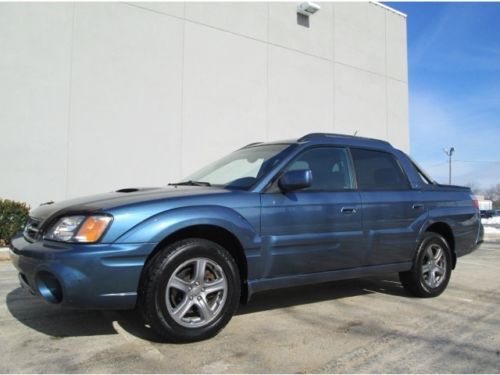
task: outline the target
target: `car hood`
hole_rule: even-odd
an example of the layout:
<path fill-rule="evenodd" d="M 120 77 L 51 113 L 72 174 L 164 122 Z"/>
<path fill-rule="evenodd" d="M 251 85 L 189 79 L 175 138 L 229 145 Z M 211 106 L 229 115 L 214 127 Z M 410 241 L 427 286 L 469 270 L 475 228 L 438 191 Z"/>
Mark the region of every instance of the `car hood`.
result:
<path fill-rule="evenodd" d="M 43 204 L 31 211 L 30 215 L 31 217 L 43 222 L 54 216 L 61 216 L 66 213 L 70 213 L 74 214 L 106 211 L 118 207 L 163 200 L 166 199 L 219 193 L 229 193 L 229 191 L 224 189 L 213 187 L 191 186 L 166 186 L 168 187 L 144 188 L 132 188 L 122 189 L 112 192 L 96 195 L 66 200 L 55 203 L 51 202 Z"/>

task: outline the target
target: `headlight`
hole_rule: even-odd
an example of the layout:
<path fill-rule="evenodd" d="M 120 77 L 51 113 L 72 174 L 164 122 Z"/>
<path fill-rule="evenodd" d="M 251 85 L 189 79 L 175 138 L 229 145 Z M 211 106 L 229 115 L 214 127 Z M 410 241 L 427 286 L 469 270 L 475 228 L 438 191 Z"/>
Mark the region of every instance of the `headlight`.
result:
<path fill-rule="evenodd" d="M 97 215 L 92 216 L 70 216 L 59 219 L 56 223 L 47 233 L 44 238 L 46 239 L 58 241 L 71 242 L 92 243 L 98 241 L 112 220 L 111 216 Z"/>

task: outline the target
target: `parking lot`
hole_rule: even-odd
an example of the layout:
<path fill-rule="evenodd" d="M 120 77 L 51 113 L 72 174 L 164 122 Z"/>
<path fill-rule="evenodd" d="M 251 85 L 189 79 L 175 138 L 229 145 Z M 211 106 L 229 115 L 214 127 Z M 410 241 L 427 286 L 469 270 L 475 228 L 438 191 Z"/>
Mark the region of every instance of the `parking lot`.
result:
<path fill-rule="evenodd" d="M 237 315 L 217 337 L 203 342 L 179 345 L 162 343 L 145 327 L 139 325 L 133 312 L 108 312 L 67 310 L 43 303 L 19 287 L 15 270 L 8 260 L 0 262 L 0 287 L 1 299 L 0 318 L 2 330 L 0 372 L 207 372 L 220 373 L 259 372 L 270 373 L 335 372 L 420 373 L 425 372 L 498 373 L 500 368 L 500 238 L 487 240 L 478 251 L 460 259 L 447 290 L 438 298 L 424 300 L 411 297 L 401 288 L 395 275 L 358 280 L 344 281 L 264 293 L 256 296 L 249 305 L 242 307 Z"/>

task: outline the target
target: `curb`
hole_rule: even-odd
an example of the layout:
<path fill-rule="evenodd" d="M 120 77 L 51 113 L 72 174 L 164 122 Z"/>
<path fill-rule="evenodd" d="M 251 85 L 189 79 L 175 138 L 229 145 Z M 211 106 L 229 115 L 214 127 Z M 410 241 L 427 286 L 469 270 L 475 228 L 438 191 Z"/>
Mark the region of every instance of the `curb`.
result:
<path fill-rule="evenodd" d="M 3 261 L 10 260 L 10 257 L 9 248 L 5 247 L 1 247 L 3 248 L 0 248 L 0 261 Z"/>

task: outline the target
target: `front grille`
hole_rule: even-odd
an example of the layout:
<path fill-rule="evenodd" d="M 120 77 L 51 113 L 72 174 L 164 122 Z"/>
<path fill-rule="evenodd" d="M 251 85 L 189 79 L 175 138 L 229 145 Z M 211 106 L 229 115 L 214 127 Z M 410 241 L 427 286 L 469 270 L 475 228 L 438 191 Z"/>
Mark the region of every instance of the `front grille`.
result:
<path fill-rule="evenodd" d="M 40 238 L 40 234 L 39 230 L 40 220 L 35 218 L 29 217 L 24 228 L 24 233 L 23 231 L 24 236 L 27 240 L 32 242 L 37 240 Z"/>

